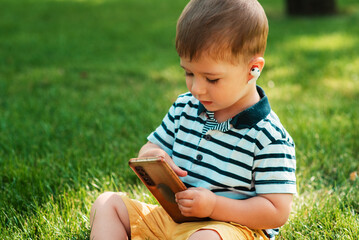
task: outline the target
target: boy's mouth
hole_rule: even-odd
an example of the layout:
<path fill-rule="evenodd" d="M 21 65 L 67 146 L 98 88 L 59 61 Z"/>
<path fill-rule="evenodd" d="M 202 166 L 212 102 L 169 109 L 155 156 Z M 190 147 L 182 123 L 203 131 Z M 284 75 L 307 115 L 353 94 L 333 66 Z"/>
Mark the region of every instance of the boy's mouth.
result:
<path fill-rule="evenodd" d="M 203 105 L 207 105 L 207 106 L 212 104 L 212 101 L 200 101 Z"/>

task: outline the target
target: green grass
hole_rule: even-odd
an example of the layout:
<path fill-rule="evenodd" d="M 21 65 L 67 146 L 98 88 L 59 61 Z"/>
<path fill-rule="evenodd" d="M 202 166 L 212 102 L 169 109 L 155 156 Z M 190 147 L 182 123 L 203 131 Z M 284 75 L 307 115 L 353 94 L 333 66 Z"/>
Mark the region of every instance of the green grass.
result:
<path fill-rule="evenodd" d="M 176 20 L 187 1 L 101 0 L 1 0 L 0 19 L 0 239 L 87 239 L 89 235 L 89 212 L 92 203 L 102 191 L 128 191 L 133 198 L 155 202 L 127 166 L 128 159 L 135 156 L 146 140 L 146 136 L 157 126 L 177 95 L 187 90 L 174 46 Z M 283 12 L 284 7 L 281 0 L 263 1 L 270 23 L 270 33 L 266 55 L 266 66 L 259 83 L 267 92 L 272 106 L 296 142 L 298 189 L 290 219 L 282 229 L 279 239 L 356 239 L 359 235 L 359 180 L 349 181 L 350 172 L 359 171 L 359 109 L 359 27 L 359 4 L 354 0 L 339 0 L 340 15 L 320 18 L 287 18 Z"/>

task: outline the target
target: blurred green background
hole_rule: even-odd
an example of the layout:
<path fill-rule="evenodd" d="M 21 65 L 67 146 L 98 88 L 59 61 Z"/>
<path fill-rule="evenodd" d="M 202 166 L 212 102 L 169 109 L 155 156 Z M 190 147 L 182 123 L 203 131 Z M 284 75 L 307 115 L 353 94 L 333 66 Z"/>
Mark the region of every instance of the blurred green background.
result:
<path fill-rule="evenodd" d="M 155 202 L 127 166 L 128 159 L 136 156 L 139 149 L 146 141 L 147 135 L 158 126 L 177 95 L 186 91 L 183 71 L 179 66 L 179 60 L 174 47 L 176 21 L 187 1 L 176 0 L 0 0 L 0 231 L 2 239 L 87 239 L 89 235 L 89 211 L 92 203 L 100 193 L 106 190 L 129 192 L 131 196 L 144 201 Z M 272 107 L 296 142 L 298 190 L 289 222 L 283 227 L 279 239 L 356 239 L 359 235 L 359 180 L 354 176 L 359 169 L 359 47 L 359 2 L 355 0 L 337 0 L 338 14 L 324 17 L 288 17 L 285 13 L 285 2 L 280 0 L 261 0 L 268 16 L 270 26 L 265 69 L 258 83 L 267 92 Z"/>

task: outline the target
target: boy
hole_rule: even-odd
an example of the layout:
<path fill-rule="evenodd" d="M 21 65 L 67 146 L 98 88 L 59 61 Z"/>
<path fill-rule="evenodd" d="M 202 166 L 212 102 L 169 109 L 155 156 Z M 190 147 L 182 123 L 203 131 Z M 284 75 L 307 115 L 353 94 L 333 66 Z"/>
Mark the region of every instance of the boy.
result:
<path fill-rule="evenodd" d="M 176 48 L 180 58 L 180 63 L 186 74 L 186 82 L 189 92 L 178 97 L 161 124 L 148 138 L 148 142 L 140 150 L 139 157 L 154 156 L 163 156 L 189 189 L 176 194 L 176 200 L 183 216 L 209 217 L 212 221 L 181 223 L 174 223 L 161 207 L 142 203 L 114 193 L 104 193 L 94 203 L 91 215 L 91 239 L 174 239 L 179 240 L 192 239 L 272 239 L 278 232 L 278 228 L 287 221 L 291 209 L 292 197 L 296 192 L 294 143 L 270 107 L 267 97 L 261 88 L 255 85 L 255 81 L 264 66 L 263 56 L 265 51 L 268 31 L 268 22 L 263 9 L 257 0 L 191 0 L 182 13 L 177 23 Z"/>

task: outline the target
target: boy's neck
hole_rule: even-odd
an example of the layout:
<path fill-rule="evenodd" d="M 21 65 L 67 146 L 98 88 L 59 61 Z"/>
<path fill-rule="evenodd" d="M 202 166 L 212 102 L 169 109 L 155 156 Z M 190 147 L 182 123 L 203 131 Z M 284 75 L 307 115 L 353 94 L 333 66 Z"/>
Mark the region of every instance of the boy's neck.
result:
<path fill-rule="evenodd" d="M 215 119 L 220 123 L 223 122 L 227 121 L 228 119 L 232 118 L 241 112 L 245 110 L 254 105 L 260 101 L 260 96 L 255 86 L 254 90 L 251 89 L 248 94 L 247 94 L 239 101 L 227 109 L 215 111 L 214 114 Z"/>

